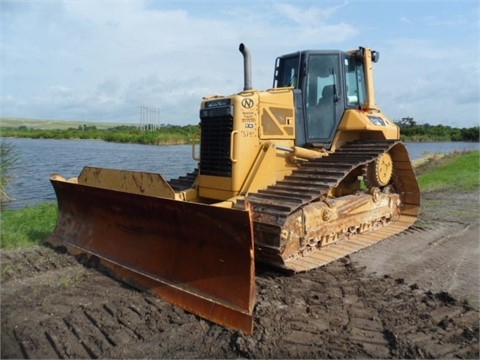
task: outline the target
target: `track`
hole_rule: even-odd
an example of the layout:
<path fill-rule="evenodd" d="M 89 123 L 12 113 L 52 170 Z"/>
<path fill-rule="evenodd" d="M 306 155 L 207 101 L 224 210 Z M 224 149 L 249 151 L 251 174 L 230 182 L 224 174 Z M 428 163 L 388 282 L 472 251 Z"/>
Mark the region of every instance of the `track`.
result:
<path fill-rule="evenodd" d="M 194 169 L 193 171 L 187 174 L 176 179 L 172 179 L 168 181 L 169 185 L 173 188 L 172 189 L 178 192 L 191 188 L 198 174 L 198 169 Z"/>
<path fill-rule="evenodd" d="M 328 156 L 307 162 L 283 180 L 257 193 L 249 194 L 244 199 L 237 202 L 236 208 L 245 208 L 245 203 L 249 202 L 253 210 L 256 253 L 256 258 L 263 262 L 297 271 L 303 271 L 326 264 L 402 231 L 414 223 L 419 212 L 420 195 L 415 176 L 405 146 L 398 141 L 388 140 L 368 140 L 349 143 Z M 282 255 L 286 246 L 285 232 L 290 232 L 287 224 L 290 218 L 297 216 L 302 208 L 328 198 L 331 193 L 344 182 L 348 181 L 362 173 L 362 168 L 386 152 L 390 153 L 393 160 L 394 186 L 401 199 L 400 216 L 393 224 L 378 231 L 378 227 L 385 225 L 387 221 L 381 218 L 365 223 L 357 224 L 354 234 L 348 231 L 348 226 L 337 231 L 334 236 L 338 240 L 334 245 L 322 246 L 323 238 L 318 238 L 315 244 L 300 244 L 296 255 L 286 258 Z M 377 231 L 370 231 L 373 227 Z"/>

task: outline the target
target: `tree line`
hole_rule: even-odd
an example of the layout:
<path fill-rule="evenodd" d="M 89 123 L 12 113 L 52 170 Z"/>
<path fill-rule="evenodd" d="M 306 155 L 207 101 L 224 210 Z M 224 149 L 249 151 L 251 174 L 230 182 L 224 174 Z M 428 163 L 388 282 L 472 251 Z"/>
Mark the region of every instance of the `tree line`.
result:
<path fill-rule="evenodd" d="M 81 125 L 77 128 L 61 129 L 37 129 L 21 126 L 14 128 L 2 128 L 0 135 L 3 137 L 10 137 L 62 139 L 97 139 L 111 142 L 130 143 L 161 145 L 184 144 L 191 143 L 194 135 L 200 131 L 198 125 L 187 125 L 183 126 L 173 125 L 163 125 L 159 128 L 151 128 L 147 127 L 142 129 L 137 126 L 129 125 L 116 126 L 108 129 L 99 129 L 95 126 L 85 125 Z M 456 128 L 443 125 L 417 124 L 413 118 L 408 117 L 396 122 L 400 129 L 402 141 L 479 141 L 480 130 L 479 126 L 468 128 Z"/>
<path fill-rule="evenodd" d="M 15 137 L 41 139 L 83 139 L 102 140 L 112 142 L 163 145 L 184 144 L 191 143 L 194 133 L 198 133 L 199 129 L 198 125 L 188 125 L 184 126 L 172 125 L 164 125 L 156 129 L 141 129 L 137 126 L 122 125 L 106 129 L 99 129 L 95 126 L 81 125 L 77 128 L 59 129 L 37 129 L 21 126 L 14 128 L 1 128 L 1 137 Z"/>
<path fill-rule="evenodd" d="M 480 135 L 480 128 L 479 126 L 468 128 L 457 128 L 443 125 L 417 124 L 415 120 L 411 117 L 407 117 L 395 123 L 400 127 L 401 136 L 402 140 L 407 141 L 467 141 L 478 142 Z"/>

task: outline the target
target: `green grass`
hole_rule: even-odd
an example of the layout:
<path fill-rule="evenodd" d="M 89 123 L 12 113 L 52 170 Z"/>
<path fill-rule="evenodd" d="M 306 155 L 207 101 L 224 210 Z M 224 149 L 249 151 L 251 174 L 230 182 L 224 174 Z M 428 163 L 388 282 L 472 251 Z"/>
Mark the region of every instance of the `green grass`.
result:
<path fill-rule="evenodd" d="M 53 203 L 43 203 L 38 205 L 18 210 L 6 210 L 1 212 L 0 237 L 0 247 L 8 249 L 29 247 L 35 245 L 41 245 L 54 229 L 57 217 L 57 205 Z"/>
<path fill-rule="evenodd" d="M 430 191 L 450 189 L 457 191 L 459 190 L 470 191 L 474 190 L 480 186 L 480 151 L 473 151 L 461 153 L 453 153 L 443 157 L 435 156 L 417 168 L 418 179 L 419 185 L 422 191 Z"/>

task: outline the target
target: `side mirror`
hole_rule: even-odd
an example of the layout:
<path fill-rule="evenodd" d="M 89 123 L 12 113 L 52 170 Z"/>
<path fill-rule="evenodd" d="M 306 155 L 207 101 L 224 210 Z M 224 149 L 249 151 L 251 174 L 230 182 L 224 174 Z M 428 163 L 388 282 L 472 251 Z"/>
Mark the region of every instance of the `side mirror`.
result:
<path fill-rule="evenodd" d="M 365 52 L 365 48 L 361 47 L 359 47 L 359 48 L 356 52 L 355 54 L 357 61 L 363 61 L 364 54 Z"/>

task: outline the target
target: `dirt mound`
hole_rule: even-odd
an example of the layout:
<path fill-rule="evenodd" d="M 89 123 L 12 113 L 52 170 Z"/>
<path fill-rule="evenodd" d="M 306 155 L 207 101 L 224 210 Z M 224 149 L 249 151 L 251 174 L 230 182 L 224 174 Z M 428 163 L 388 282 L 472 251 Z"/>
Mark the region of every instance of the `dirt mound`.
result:
<path fill-rule="evenodd" d="M 1 251 L 1 358 L 454 358 L 479 358 L 479 352 L 478 269 L 478 202 L 472 201 L 478 194 L 451 195 L 443 193 L 425 196 L 423 213 L 417 226 L 411 230 L 314 271 L 289 276 L 267 268 L 257 268 L 257 297 L 254 335 L 249 337 L 220 327 L 177 308 L 151 295 L 136 290 L 113 279 L 70 256 L 41 247 L 23 251 Z M 465 287 L 461 279 L 469 282 Z"/>

